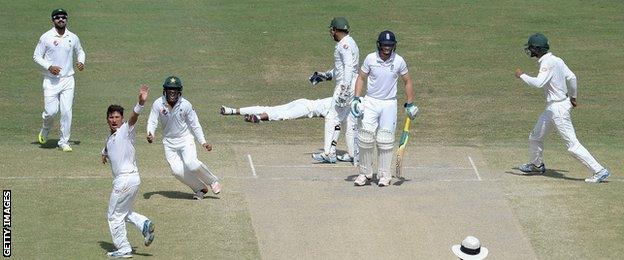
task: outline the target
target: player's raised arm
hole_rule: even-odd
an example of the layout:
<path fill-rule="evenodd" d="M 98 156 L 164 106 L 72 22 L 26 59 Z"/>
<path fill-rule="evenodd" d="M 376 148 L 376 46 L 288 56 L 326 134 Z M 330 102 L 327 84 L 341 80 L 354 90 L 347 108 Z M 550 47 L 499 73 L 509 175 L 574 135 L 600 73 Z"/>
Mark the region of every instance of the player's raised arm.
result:
<path fill-rule="evenodd" d="M 140 113 L 144 107 L 145 102 L 147 99 L 149 92 L 149 86 L 148 86 L 144 84 L 140 86 L 138 101 L 137 105 L 135 105 L 132 116 L 130 118 L 128 122 L 129 126 L 134 126 L 138 119 Z"/>

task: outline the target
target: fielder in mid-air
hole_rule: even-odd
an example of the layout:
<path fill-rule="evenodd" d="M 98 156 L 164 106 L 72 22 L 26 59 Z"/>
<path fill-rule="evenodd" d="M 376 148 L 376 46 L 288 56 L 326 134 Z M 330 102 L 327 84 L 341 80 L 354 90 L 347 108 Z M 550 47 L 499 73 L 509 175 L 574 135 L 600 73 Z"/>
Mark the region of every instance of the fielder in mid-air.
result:
<path fill-rule="evenodd" d="M 85 67 L 84 62 L 86 58 L 79 37 L 67 29 L 68 14 L 66 10 L 62 9 L 55 9 L 51 14 L 51 19 L 54 27 L 43 34 L 40 38 L 33 55 L 34 61 L 41 67 L 44 72 L 43 86 L 44 98 L 44 112 L 42 113 L 43 123 L 37 138 L 40 144 L 46 144 L 48 136 L 53 124 L 54 116 L 60 111 L 60 138 L 58 142 L 58 148 L 65 152 L 71 152 L 72 150 L 69 141 L 71 133 L 72 115 L 75 82 L 73 76 L 75 72 L 73 68 L 73 58 L 74 52 L 77 56 L 76 67 L 81 72 Z"/>
<path fill-rule="evenodd" d="M 163 142 L 166 159 L 170 166 L 173 175 L 180 181 L 192 189 L 194 193 L 193 198 L 199 200 L 203 199 L 204 195 L 208 192 L 207 185 L 211 188 L 214 194 L 220 193 L 221 189 L 218 178 L 214 175 L 204 163 L 198 160 L 195 144 L 195 140 L 207 151 L 212 151 L 212 146 L 206 142 L 203 131 L 196 114 L 191 103 L 181 96 L 183 87 L 182 81 L 177 76 L 170 76 L 165 79 L 163 86 L 163 96 L 154 101 L 147 124 L 147 141 L 151 144 L 154 140 L 154 134 L 160 121 L 162 125 L 163 133 Z"/>
<path fill-rule="evenodd" d="M 546 170 L 543 160 L 544 139 L 553 125 L 566 143 L 568 151 L 577 159 L 592 171 L 593 175 L 586 179 L 585 182 L 596 183 L 604 181 L 610 176 L 609 170 L 601 165 L 577 139 L 571 119 L 571 109 L 577 106 L 577 80 L 575 75 L 567 66 L 562 59 L 550 53 L 548 39 L 543 34 L 537 33 L 530 36 L 524 49 L 530 57 L 537 57 L 540 68 L 537 77 L 532 77 L 523 73 L 520 69 L 516 69 L 515 76 L 519 78 L 532 87 L 543 88 L 546 99 L 546 109 L 540 116 L 529 136 L 529 163 L 520 165 L 519 170 L 526 173 L 537 172 L 544 174 Z M 571 90 L 568 95 L 568 86 Z"/>
<path fill-rule="evenodd" d="M 303 118 L 324 117 L 328 114 L 334 103 L 333 97 L 313 100 L 301 98 L 285 104 L 274 106 L 254 106 L 237 108 L 233 108 L 225 106 L 221 106 L 220 111 L 220 115 L 243 115 L 246 122 L 258 123 L 261 121 L 270 121 L 291 120 Z M 353 137 L 355 136 L 354 131 L 356 122 L 352 115 L 347 118 L 347 144 L 348 152 L 335 157 L 340 161 L 353 162 L 354 156 L 354 142 Z"/>
<path fill-rule="evenodd" d="M 392 177 L 391 170 L 397 118 L 397 100 L 396 96 L 398 79 L 401 78 L 405 83 L 405 89 L 407 100 L 404 105 L 407 115 L 413 119 L 419 110 L 413 103 L 413 82 L 410 76 L 405 60 L 395 52 L 397 43 L 394 33 L 390 31 L 384 31 L 379 34 L 377 42 L 377 51 L 367 55 L 361 67 L 355 86 L 355 96 L 351 104 L 351 113 L 356 117 L 362 117 L 362 121 L 358 136 L 359 154 L 358 176 L 353 183 L 357 186 L 363 186 L 374 177 L 372 172 L 374 142 L 377 141 L 378 157 L 378 186 L 389 186 Z M 360 98 L 364 86 L 366 80 L 366 97 Z"/>
<path fill-rule="evenodd" d="M 334 51 L 334 68 L 325 72 L 314 72 L 309 79 L 312 84 L 315 85 L 320 82 L 335 79 L 335 87 L 333 95 L 333 99 L 334 103 L 331 107 L 325 118 L 324 152 L 318 153 L 313 153 L 312 158 L 318 161 L 326 163 L 336 163 L 337 159 L 335 149 L 338 136 L 341 129 L 341 124 L 346 120 L 349 115 L 349 104 L 353 98 L 354 87 L 359 63 L 359 50 L 357 44 L 349 34 L 350 27 L 348 21 L 343 17 L 335 17 L 330 24 L 330 33 L 333 40 L 337 42 Z M 355 133 L 357 128 L 356 119 L 348 120 L 346 135 L 348 141 L 353 139 L 350 135 Z M 349 148 L 349 153 L 354 155 L 353 149 Z"/>
<path fill-rule="evenodd" d="M 139 101 L 134 107 L 132 115 L 128 121 L 124 123 L 124 108 L 118 105 L 110 105 L 107 110 L 107 120 L 111 133 L 107 139 L 106 146 L 102 151 L 102 163 L 110 162 L 113 178 L 114 176 L 112 191 L 110 197 L 108 211 L 108 222 L 114 246 L 118 249 L 107 253 L 107 255 L 113 258 L 132 258 L 132 248 L 128 240 L 125 222 L 128 221 L 134 224 L 142 233 L 144 237 L 144 245 L 149 246 L 154 239 L 154 224 L 146 217 L 138 213 L 133 211 L 133 206 L 138 190 L 140 183 L 140 178 L 136 161 L 136 150 L 134 145 L 136 137 L 135 125 L 149 93 L 149 86 L 142 85 L 139 92 Z"/>

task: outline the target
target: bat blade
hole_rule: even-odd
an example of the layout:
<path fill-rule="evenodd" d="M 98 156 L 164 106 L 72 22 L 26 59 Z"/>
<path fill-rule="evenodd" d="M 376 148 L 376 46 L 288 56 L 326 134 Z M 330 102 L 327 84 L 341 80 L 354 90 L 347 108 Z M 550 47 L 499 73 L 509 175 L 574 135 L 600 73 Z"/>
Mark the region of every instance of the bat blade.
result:
<path fill-rule="evenodd" d="M 403 159 L 406 148 L 409 138 L 409 132 L 411 120 L 408 116 L 406 118 L 403 130 L 399 144 L 399 146 L 396 157 L 397 157 L 396 161 L 395 170 L 395 177 L 400 178 L 402 177 L 402 169 Z"/>

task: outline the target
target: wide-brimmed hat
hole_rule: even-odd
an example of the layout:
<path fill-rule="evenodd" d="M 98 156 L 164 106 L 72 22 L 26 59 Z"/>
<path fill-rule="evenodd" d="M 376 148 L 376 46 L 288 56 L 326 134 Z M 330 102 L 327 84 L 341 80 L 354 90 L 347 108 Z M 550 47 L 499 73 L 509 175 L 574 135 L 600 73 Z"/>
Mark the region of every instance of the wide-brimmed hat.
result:
<path fill-rule="evenodd" d="M 487 248 L 481 246 L 480 241 L 475 237 L 471 236 L 467 236 L 461 243 L 461 245 L 453 245 L 451 248 L 452 252 L 458 257 L 465 260 L 479 260 L 483 259 L 487 256 L 489 252 Z"/>

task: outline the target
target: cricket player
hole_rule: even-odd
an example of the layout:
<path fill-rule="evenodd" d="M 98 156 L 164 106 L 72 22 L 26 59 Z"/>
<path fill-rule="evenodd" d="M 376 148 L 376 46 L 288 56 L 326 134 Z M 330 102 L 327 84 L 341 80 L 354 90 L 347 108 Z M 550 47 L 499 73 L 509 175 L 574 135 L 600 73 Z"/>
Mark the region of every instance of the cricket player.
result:
<path fill-rule="evenodd" d="M 413 119 L 419 110 L 413 103 L 413 82 L 410 76 L 405 60 L 395 52 L 397 41 L 394 33 L 390 31 L 384 31 L 379 34 L 377 42 L 377 51 L 367 55 L 361 67 L 355 86 L 355 97 L 351 103 L 351 112 L 356 117 L 363 116 L 358 138 L 359 142 L 359 174 L 354 183 L 357 186 L 365 185 L 367 180 L 372 178 L 372 170 L 374 142 L 377 141 L 378 155 L 378 185 L 381 187 L 390 185 L 392 175 L 390 171 L 393 154 L 397 116 L 397 86 L 399 76 L 405 83 L 405 89 L 407 100 L 404 105 L 407 115 Z M 365 98 L 360 98 L 365 80 L 367 84 Z"/>
<path fill-rule="evenodd" d="M 77 56 L 76 68 L 81 72 L 85 67 L 85 54 L 78 36 L 67 29 L 68 15 L 67 11 L 63 9 L 54 9 L 51 14 L 52 23 L 54 27 L 42 35 L 34 51 L 33 58 L 36 63 L 42 68 L 44 76 L 43 82 L 44 104 L 44 112 L 42 113 L 43 123 L 38 136 L 38 142 L 43 145 L 47 143 L 48 135 L 53 125 L 53 120 L 60 108 L 60 138 L 58 142 L 59 148 L 66 153 L 72 151 L 69 141 L 71 132 L 72 114 L 72 109 L 75 83 L 74 79 L 73 58 L 74 52 Z"/>
<path fill-rule="evenodd" d="M 332 97 L 327 98 L 312 100 L 302 98 L 290 102 L 286 104 L 275 106 L 254 106 L 237 108 L 233 108 L 225 106 L 221 106 L 220 111 L 220 115 L 243 115 L 245 121 L 255 123 L 262 121 L 269 121 L 290 120 L 302 118 L 325 117 L 333 106 L 334 102 Z M 335 156 L 338 161 L 353 162 L 354 156 L 354 142 L 353 137 L 356 135 L 352 132 L 348 133 L 355 129 L 356 120 L 352 115 L 347 118 L 347 136 L 351 137 L 347 142 L 348 152 L 344 154 Z"/>
<path fill-rule="evenodd" d="M 149 93 L 149 87 L 143 84 L 140 88 L 138 104 L 135 105 L 133 112 L 128 122 L 124 122 L 124 108 L 117 105 L 109 105 L 107 112 L 107 120 L 111 133 L 106 143 L 106 147 L 102 151 L 102 163 L 110 162 L 113 178 L 113 186 L 109 202 L 108 213 L 108 221 L 109 227 L 112 237 L 113 243 L 117 250 L 106 253 L 113 258 L 132 258 L 132 248 L 128 240 L 125 221 L 133 223 L 142 233 L 144 237 L 144 245 L 149 246 L 154 239 L 154 224 L 146 217 L 138 213 L 133 211 L 133 206 L 138 190 L 140 183 L 140 178 L 136 161 L 136 151 L 134 145 L 136 136 L 135 125 L 142 110 L 145 102 Z"/>
<path fill-rule="evenodd" d="M 163 96 L 154 101 L 148 121 L 147 126 L 147 141 L 151 144 L 154 140 L 154 134 L 160 121 L 162 125 L 164 150 L 166 159 L 171 167 L 172 173 L 177 179 L 191 188 L 194 193 L 193 198 L 199 200 L 203 199 L 208 190 L 206 185 L 210 186 L 214 194 L 219 194 L 221 190 L 218 178 L 214 175 L 204 163 L 198 160 L 195 144 L 196 139 L 206 151 L 212 151 L 212 146 L 206 142 L 203 131 L 196 114 L 191 103 L 181 96 L 183 87 L 182 81 L 177 76 L 170 76 L 165 79 L 163 86 Z"/>
<path fill-rule="evenodd" d="M 344 122 L 349 115 L 349 104 L 353 98 L 353 94 L 359 61 L 359 50 L 357 44 L 349 34 L 350 27 L 348 21 L 343 17 L 336 17 L 331 22 L 329 27 L 331 36 L 336 43 L 334 51 L 334 68 L 325 72 L 314 72 L 308 80 L 314 85 L 320 82 L 327 80 L 335 79 L 335 87 L 333 95 L 333 105 L 330 109 L 325 119 L 324 151 L 320 153 L 313 153 L 312 158 L 318 161 L 326 163 L 336 163 L 337 160 L 335 148 L 337 139 L 341 128 L 341 123 Z M 346 132 L 347 140 L 354 140 L 348 136 L 356 131 L 357 124 L 352 124 Z M 351 122 L 357 122 L 353 118 Z"/>
<path fill-rule="evenodd" d="M 550 53 L 548 39 L 543 34 L 537 33 L 530 36 L 524 49 L 530 57 L 537 57 L 539 65 L 539 72 L 536 78 L 523 73 L 520 69 L 516 69 L 515 76 L 521 79 L 530 86 L 543 89 L 546 100 L 546 109 L 540 116 L 529 136 L 529 162 L 518 167 L 524 173 L 538 172 L 543 174 L 546 170 L 543 160 L 544 139 L 553 125 L 565 142 L 568 150 L 572 155 L 592 171 L 593 175 L 586 179 L 585 182 L 596 183 L 604 181 L 610 176 L 609 170 L 600 164 L 577 139 L 571 119 L 571 110 L 578 105 L 577 98 L 577 80 L 575 75 L 567 66 L 562 59 Z M 571 92 L 568 93 L 568 86 Z"/>

